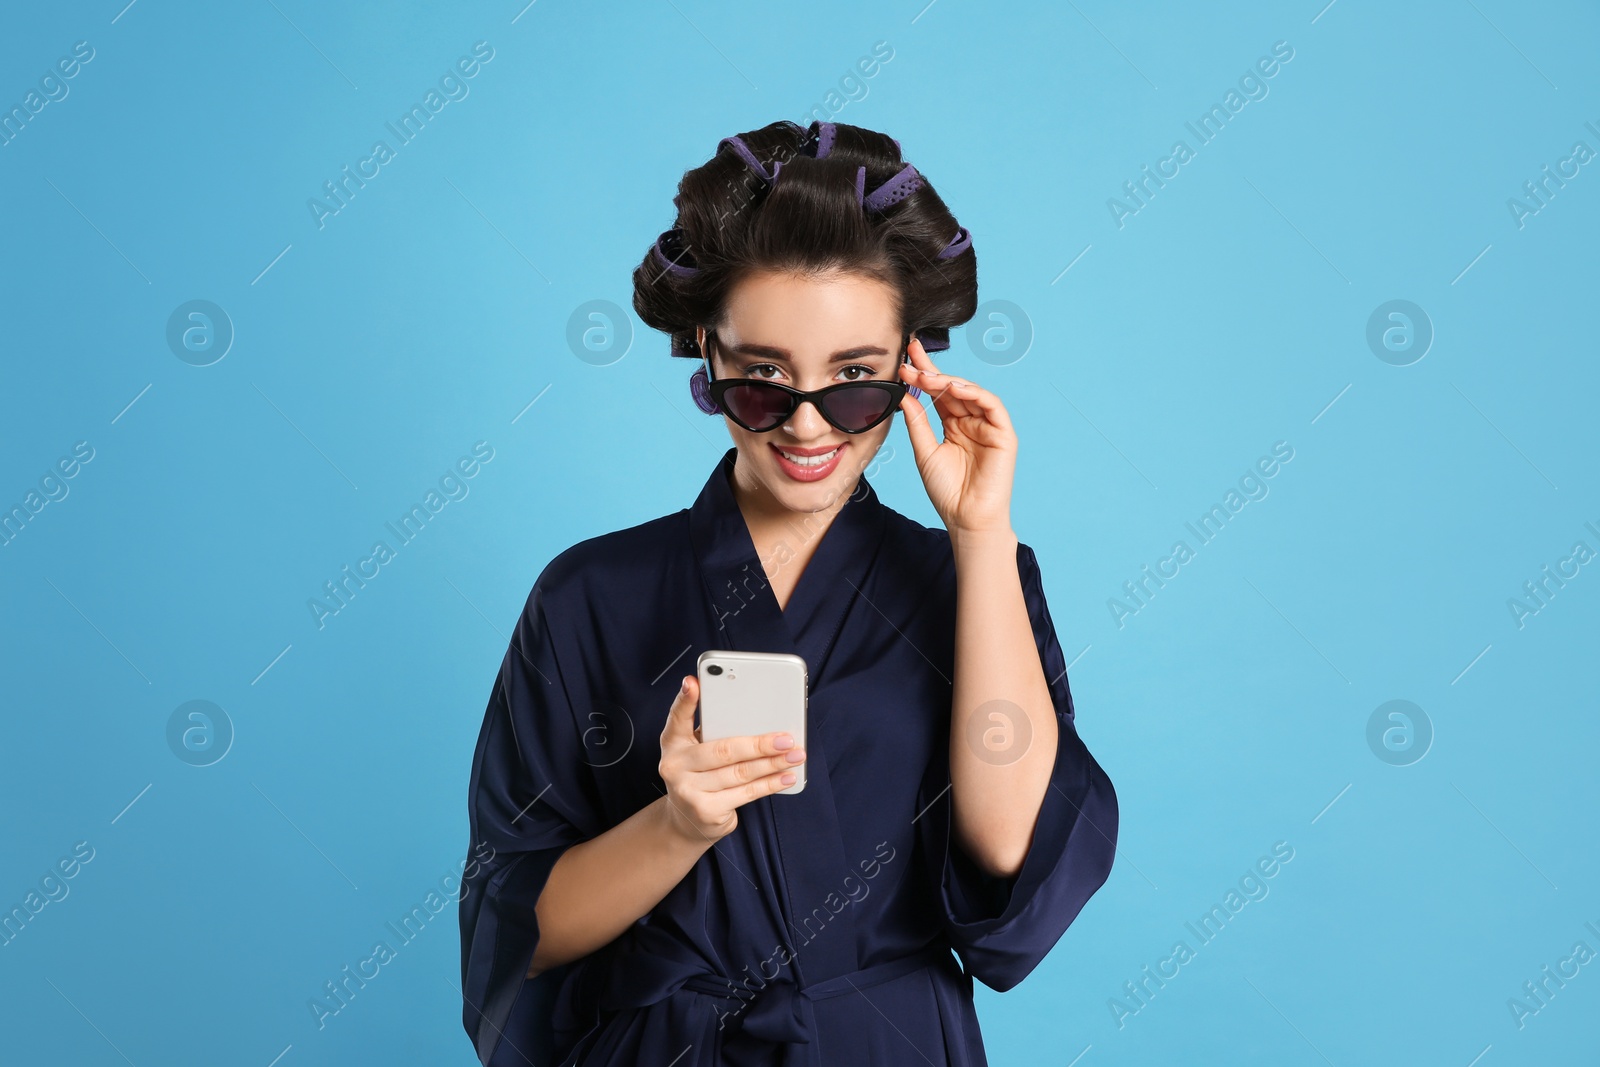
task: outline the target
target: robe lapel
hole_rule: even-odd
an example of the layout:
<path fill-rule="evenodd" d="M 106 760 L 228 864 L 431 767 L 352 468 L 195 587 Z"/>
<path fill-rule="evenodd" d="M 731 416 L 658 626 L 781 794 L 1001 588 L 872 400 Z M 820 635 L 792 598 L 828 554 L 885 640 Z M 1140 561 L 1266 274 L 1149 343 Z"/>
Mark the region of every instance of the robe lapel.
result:
<path fill-rule="evenodd" d="M 729 482 L 738 450 L 728 449 L 691 509 L 691 537 L 716 627 L 712 639 L 728 650 L 796 653 L 806 660 L 811 694 L 807 726 L 807 785 L 800 794 L 769 796 L 740 808 L 741 826 L 749 816 L 777 842 L 785 884 L 787 929 L 774 932 L 790 950 L 802 986 L 858 969 L 854 909 L 839 891 L 854 867 L 844 854 L 839 816 L 827 769 L 829 758 L 822 726 L 831 709 L 824 682 L 827 658 L 877 554 L 886 523 L 884 509 L 864 477 L 833 521 L 804 571 L 785 610 L 780 610 Z"/>

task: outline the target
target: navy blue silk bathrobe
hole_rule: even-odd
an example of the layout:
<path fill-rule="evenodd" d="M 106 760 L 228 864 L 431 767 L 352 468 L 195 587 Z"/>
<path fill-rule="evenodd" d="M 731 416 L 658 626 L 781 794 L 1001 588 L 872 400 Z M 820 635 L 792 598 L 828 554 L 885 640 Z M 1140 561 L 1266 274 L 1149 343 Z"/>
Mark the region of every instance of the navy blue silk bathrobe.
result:
<path fill-rule="evenodd" d="M 492 690 L 470 774 L 471 865 L 460 902 L 464 1025 L 488 1067 L 784 1065 L 986 1064 L 971 981 L 1008 991 L 1034 969 L 1110 874 L 1119 810 L 1112 783 L 1077 734 L 1064 663 L 1031 547 L 1018 545 L 1018 566 L 1035 640 L 1056 710 L 1058 752 L 1031 846 L 1020 873 L 1004 880 L 981 871 L 952 838 L 949 754 L 956 601 L 954 562 L 946 530 L 926 528 L 883 505 L 864 477 L 823 536 L 785 608 L 780 610 L 728 481 L 738 453 L 728 450 L 689 509 L 580 543 L 549 562 L 530 592 Z M 652 911 L 590 956 L 525 979 L 540 934 L 534 905 L 554 864 L 567 847 L 600 835 L 666 793 L 658 771 L 661 731 L 680 681 L 707 648 L 798 653 L 809 664 L 808 781 L 801 794 L 764 796 L 737 809 L 737 828 L 711 848 Z"/>

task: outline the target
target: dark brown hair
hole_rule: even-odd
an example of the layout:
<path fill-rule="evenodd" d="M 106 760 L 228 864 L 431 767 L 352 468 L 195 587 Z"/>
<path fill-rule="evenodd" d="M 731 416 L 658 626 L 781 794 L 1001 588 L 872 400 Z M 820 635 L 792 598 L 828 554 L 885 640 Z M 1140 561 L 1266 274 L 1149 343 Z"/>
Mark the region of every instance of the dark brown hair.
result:
<path fill-rule="evenodd" d="M 894 289 L 903 336 L 915 331 L 929 351 L 948 348 L 948 330 L 971 319 L 977 304 L 976 256 L 971 246 L 945 259 L 939 256 L 961 232 L 958 223 L 926 178 L 908 195 L 880 211 L 866 210 L 858 198 L 858 168 L 864 168 L 867 195 L 893 178 L 906 166 L 897 141 L 883 133 L 850 125 L 813 123 L 806 128 L 786 119 L 738 136 L 764 170 L 760 174 L 726 139 L 708 162 L 683 174 L 676 197 L 677 221 L 634 271 L 634 310 L 646 325 L 670 334 L 672 355 L 700 358 L 695 327 L 720 325 L 728 292 L 744 277 L 764 270 L 815 275 L 839 270 L 879 279 Z"/>

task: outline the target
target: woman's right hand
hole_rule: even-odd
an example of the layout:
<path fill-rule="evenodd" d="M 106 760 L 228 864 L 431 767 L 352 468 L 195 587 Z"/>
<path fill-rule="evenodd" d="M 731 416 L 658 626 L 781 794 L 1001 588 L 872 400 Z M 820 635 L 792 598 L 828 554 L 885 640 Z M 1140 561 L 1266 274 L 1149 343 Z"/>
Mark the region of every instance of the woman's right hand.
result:
<path fill-rule="evenodd" d="M 697 844 L 710 845 L 737 828 L 735 809 L 753 800 L 779 792 L 795 782 L 794 770 L 806 757 L 789 733 L 736 736 L 702 743 L 692 722 L 699 697 L 697 677 L 686 676 L 669 712 L 661 738 L 661 759 L 658 770 L 667 788 L 669 826 Z"/>

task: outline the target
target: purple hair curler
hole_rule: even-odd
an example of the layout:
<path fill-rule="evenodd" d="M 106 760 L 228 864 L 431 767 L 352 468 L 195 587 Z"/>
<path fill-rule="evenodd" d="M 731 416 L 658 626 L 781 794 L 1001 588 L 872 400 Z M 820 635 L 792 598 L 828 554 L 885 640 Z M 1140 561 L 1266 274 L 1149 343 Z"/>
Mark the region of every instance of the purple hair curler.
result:
<path fill-rule="evenodd" d="M 951 258 L 965 251 L 971 247 L 971 234 L 966 228 L 958 226 L 957 234 L 946 247 L 937 254 L 937 258 L 944 259 Z"/>
<path fill-rule="evenodd" d="M 752 170 L 766 182 L 771 183 L 777 179 L 780 164 L 774 161 L 770 175 L 739 136 L 730 136 L 720 141 L 718 147 L 720 151 L 721 144 L 731 144 L 735 151 Z"/>
<path fill-rule="evenodd" d="M 924 183 L 922 178 L 914 166 L 908 163 L 903 169 L 865 198 L 863 205 L 868 212 L 881 212 L 898 203 L 922 187 Z"/>
<path fill-rule="evenodd" d="M 708 415 L 714 415 L 720 413 L 720 408 L 710 395 L 710 384 L 708 375 L 703 364 L 690 376 L 690 389 L 691 395 L 697 407 L 704 413 Z"/>
<path fill-rule="evenodd" d="M 820 122 L 815 124 L 817 128 L 817 137 L 813 152 L 814 158 L 821 159 L 826 158 L 831 151 L 836 134 L 835 124 L 828 122 Z"/>
<path fill-rule="evenodd" d="M 654 256 L 666 271 L 681 277 L 691 277 L 699 273 L 698 268 L 686 265 L 680 262 L 688 253 L 688 248 L 683 243 L 683 230 L 673 227 L 659 235 L 653 247 Z M 669 257 L 663 246 L 664 242 L 674 253 Z"/>

